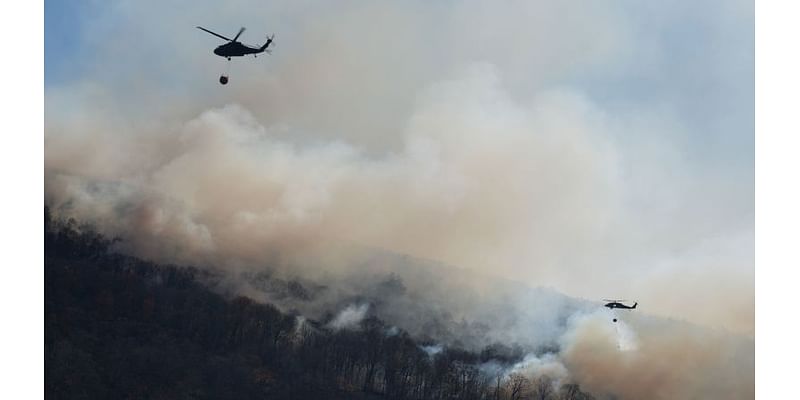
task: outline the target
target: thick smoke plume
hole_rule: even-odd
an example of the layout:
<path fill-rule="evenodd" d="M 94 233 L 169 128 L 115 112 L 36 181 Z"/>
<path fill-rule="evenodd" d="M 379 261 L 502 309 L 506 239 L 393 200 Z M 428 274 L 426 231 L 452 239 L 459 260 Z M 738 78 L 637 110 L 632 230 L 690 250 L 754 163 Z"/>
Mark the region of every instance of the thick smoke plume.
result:
<path fill-rule="evenodd" d="M 749 399 L 754 398 L 753 374 L 754 356 L 752 342 L 719 332 L 710 332 L 690 325 L 644 317 L 633 316 L 629 318 L 630 326 L 617 327 L 603 313 L 575 316 L 570 331 L 563 337 L 564 347 L 561 356 L 573 379 L 579 382 L 593 393 L 617 396 L 626 399 L 646 398 L 661 399 L 696 398 L 734 398 Z"/>
<path fill-rule="evenodd" d="M 677 48 L 668 28 L 685 17 L 684 10 L 661 6 L 665 21 L 642 23 L 654 13 L 635 4 L 571 2 L 494 4 L 474 1 L 432 5 L 423 2 L 326 5 L 299 1 L 267 6 L 233 1 L 221 12 L 217 3 L 155 7 L 137 2 L 109 3 L 96 23 L 85 26 L 88 60 L 84 73 L 70 82 L 48 87 L 46 94 L 45 201 L 56 215 L 92 223 L 105 234 L 122 238 L 120 249 L 146 258 L 218 269 L 229 275 L 213 285 L 325 320 L 333 327 L 353 329 L 371 312 L 432 343 L 477 348 L 494 343 L 521 346 L 527 356 L 512 370 L 587 385 L 593 392 L 628 398 L 752 398 L 752 338 L 739 338 L 721 329 L 753 335 L 752 167 L 733 150 L 696 161 L 690 151 L 722 130 L 729 137 L 728 110 L 707 109 L 703 116 L 721 121 L 716 126 L 677 106 L 689 101 L 675 85 L 690 90 L 707 69 L 735 99 L 753 78 L 728 66 L 749 60 L 730 48 L 717 51 L 726 59 L 702 59 L 692 77 L 657 78 L 674 69 L 661 51 Z M 278 46 L 270 59 L 236 60 L 228 87 L 216 87 L 216 75 L 224 68 L 209 51 L 218 43 L 192 26 L 212 23 L 211 29 L 248 24 L 247 34 L 274 27 Z M 616 326 L 592 303 L 566 298 L 549 289 L 532 290 L 520 283 L 551 287 L 585 299 L 622 295 L 639 300 L 642 310 L 716 328 L 635 316 Z M 730 39 L 751 16 L 736 6 L 711 3 L 691 12 Z M 606 88 L 636 70 L 653 92 L 641 93 L 632 87 Z M 718 50 L 715 34 L 692 41 Z"/>

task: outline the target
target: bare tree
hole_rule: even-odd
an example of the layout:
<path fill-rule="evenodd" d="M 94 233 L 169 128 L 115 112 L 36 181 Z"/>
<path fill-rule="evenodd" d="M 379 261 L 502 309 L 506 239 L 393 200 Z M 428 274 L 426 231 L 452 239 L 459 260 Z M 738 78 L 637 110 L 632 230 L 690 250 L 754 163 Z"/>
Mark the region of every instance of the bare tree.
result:
<path fill-rule="evenodd" d="M 522 374 L 514 373 L 509 376 L 508 384 L 510 393 L 510 400 L 517 400 L 521 399 L 523 395 L 529 384 L 528 380 Z"/>
<path fill-rule="evenodd" d="M 582 391 L 581 390 L 578 384 L 571 383 L 561 385 L 559 392 L 559 400 L 592 400 L 595 398 L 589 394 Z"/>
<path fill-rule="evenodd" d="M 555 393 L 554 387 L 554 383 L 553 379 L 546 375 L 542 375 L 535 379 L 533 383 L 533 398 L 537 400 L 547 400 L 552 398 Z"/>

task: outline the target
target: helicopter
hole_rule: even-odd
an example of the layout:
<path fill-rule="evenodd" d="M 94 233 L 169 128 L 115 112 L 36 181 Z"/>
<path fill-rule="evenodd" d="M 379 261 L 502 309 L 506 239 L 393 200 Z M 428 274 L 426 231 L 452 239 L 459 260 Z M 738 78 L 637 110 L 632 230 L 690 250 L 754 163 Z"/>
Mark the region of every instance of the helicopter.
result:
<path fill-rule="evenodd" d="M 233 39 L 230 39 L 198 25 L 197 28 L 227 41 L 229 42 L 214 48 L 213 53 L 219 56 L 224 57 L 229 61 L 230 61 L 232 57 L 238 57 L 252 54 L 257 58 L 257 54 L 264 53 L 271 54 L 271 52 L 268 48 L 273 42 L 274 34 L 267 37 L 267 41 L 261 47 L 249 46 L 237 41 L 241 34 L 245 31 L 245 27 L 241 28 Z M 224 85 L 228 83 L 228 77 L 224 74 L 220 76 L 220 83 Z"/>
<path fill-rule="evenodd" d="M 613 309 L 617 308 L 622 309 L 634 309 L 637 307 L 638 303 L 639 302 L 635 302 L 633 306 L 627 306 L 619 302 L 625 301 L 624 299 L 616 300 L 608 299 L 604 299 L 604 301 L 608 301 L 610 303 L 608 303 L 603 306 Z"/>
<path fill-rule="evenodd" d="M 617 309 L 624 309 L 631 310 L 636 308 L 639 302 L 635 302 L 633 306 L 627 306 L 620 302 L 624 301 L 624 299 L 603 299 L 608 302 L 603 306 L 612 310 Z M 617 322 L 617 317 L 613 318 L 613 322 Z"/>

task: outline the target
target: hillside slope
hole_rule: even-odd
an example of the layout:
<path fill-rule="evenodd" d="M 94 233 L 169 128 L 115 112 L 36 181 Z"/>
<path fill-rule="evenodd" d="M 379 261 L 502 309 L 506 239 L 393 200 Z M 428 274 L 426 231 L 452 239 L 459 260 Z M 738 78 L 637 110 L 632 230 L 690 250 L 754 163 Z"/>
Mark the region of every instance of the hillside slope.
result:
<path fill-rule="evenodd" d="M 509 372 L 522 361 L 523 351 L 496 344 L 476 352 L 423 340 L 370 314 L 348 325 L 338 325 L 309 319 L 242 296 L 224 296 L 202 284 L 211 280 L 209 272 L 189 267 L 160 265 L 108 251 L 113 242 L 74 222 L 53 221 L 45 209 L 45 376 L 48 399 L 204 399 L 271 398 L 275 399 L 400 398 L 429 399 L 450 398 L 469 399 L 510 398 L 524 393 L 538 393 L 545 398 L 589 398 L 576 385 L 542 376 L 534 380 Z"/>

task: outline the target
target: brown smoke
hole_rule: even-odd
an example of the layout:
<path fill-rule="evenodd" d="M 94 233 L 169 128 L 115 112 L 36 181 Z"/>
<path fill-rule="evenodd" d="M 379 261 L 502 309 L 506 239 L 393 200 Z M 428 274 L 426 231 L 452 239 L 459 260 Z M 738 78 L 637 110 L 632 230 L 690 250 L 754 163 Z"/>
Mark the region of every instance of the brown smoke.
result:
<path fill-rule="evenodd" d="M 752 341 L 731 336 L 721 332 L 715 333 L 685 324 L 632 316 L 626 319 L 630 325 L 623 321 L 613 324 L 606 312 L 574 317 L 572 330 L 564 337 L 565 349 L 561 354 L 574 379 L 596 394 L 614 394 L 623 399 L 687 399 L 691 398 L 752 399 L 755 395 L 753 382 L 754 352 Z"/>
<path fill-rule="evenodd" d="M 349 3 L 335 7 L 311 2 L 259 5 L 242 1 L 220 8 L 217 2 L 193 2 L 188 6 L 119 3 L 85 33 L 94 38 L 92 66 L 82 79 L 46 89 L 45 198 L 56 214 L 90 222 L 109 235 L 122 237 L 129 252 L 159 260 L 246 270 L 268 266 L 310 276 L 333 274 L 365 259 L 356 249 L 380 248 L 474 270 L 450 280 L 499 297 L 505 288 L 490 285 L 476 277 L 495 276 L 554 288 L 585 299 L 621 295 L 640 302 L 641 310 L 753 335 L 752 187 L 735 172 L 715 170 L 686 159 L 680 137 L 694 135 L 674 111 L 644 106 L 607 107 L 569 80 L 585 71 L 608 71 L 626 64 L 643 45 L 628 12 L 617 6 L 580 2 L 493 4 L 469 1 L 452 5 L 389 3 Z M 638 340 L 638 351 L 620 352 L 606 321 L 577 321 L 565 339 L 563 361 L 573 377 L 597 393 L 614 392 L 625 398 L 735 398 L 752 393 L 752 343 L 721 334 L 700 333 L 682 324 L 657 329 L 646 320 L 630 322 Z M 226 67 L 210 53 L 217 40 L 191 27 L 213 21 L 212 29 L 247 27 L 247 41 L 262 42 L 256 31 L 275 28 L 277 48 L 271 57 L 234 62 L 228 87 L 219 87 L 215 77 Z M 514 301 L 537 316 L 545 306 L 525 298 Z M 517 339 L 534 325 L 530 320 L 504 337 Z M 423 282 L 406 281 L 410 292 L 435 289 Z M 557 338 L 555 317 L 539 328 Z"/>
<path fill-rule="evenodd" d="M 382 3 L 331 5 L 312 1 L 257 4 L 242 0 L 229 3 L 222 11 L 215 2 L 151 6 L 142 2 L 109 3 L 100 17 L 82 28 L 89 47 L 84 78 L 47 88 L 46 157 L 48 199 L 97 215 L 105 209 L 104 221 L 146 255 L 195 262 L 217 255 L 275 258 L 294 247 L 342 240 L 406 253 L 536 284 L 552 285 L 573 295 L 595 298 L 619 296 L 641 299 L 654 312 L 752 334 L 753 310 L 752 187 L 733 172 L 712 170 L 685 161 L 679 136 L 688 134 L 679 116 L 656 107 L 605 108 L 574 85 L 559 83 L 582 71 L 609 71 L 626 65 L 640 46 L 654 51 L 652 42 L 640 43 L 633 12 L 617 5 L 573 1 L 492 5 L 477 0 L 445 5 Z M 277 47 L 272 56 L 232 61 L 230 86 L 222 88 L 214 80 L 227 63 L 209 52 L 218 39 L 192 28 L 200 23 L 218 31 L 246 24 L 245 42 L 261 42 L 264 29 L 277 32 Z M 102 193 L 88 191 L 75 179 L 57 182 L 68 175 L 109 181 L 124 186 Z M 699 312 L 690 303 L 700 296 L 713 299 Z"/>

